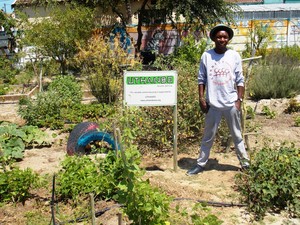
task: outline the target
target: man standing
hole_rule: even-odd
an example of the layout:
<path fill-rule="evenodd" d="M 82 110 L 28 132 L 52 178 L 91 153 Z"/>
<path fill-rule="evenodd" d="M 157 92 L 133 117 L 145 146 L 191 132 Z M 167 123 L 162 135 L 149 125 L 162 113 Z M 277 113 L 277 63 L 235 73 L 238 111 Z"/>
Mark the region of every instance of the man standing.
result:
<path fill-rule="evenodd" d="M 227 45 L 234 35 L 233 29 L 225 25 L 221 24 L 214 27 L 210 32 L 210 37 L 215 44 L 215 48 L 204 52 L 201 59 L 198 77 L 199 101 L 202 112 L 206 113 L 204 133 L 201 143 L 200 150 L 200 155 L 195 166 L 186 173 L 189 175 L 194 175 L 203 172 L 209 157 L 210 151 L 220 122 L 223 116 L 224 117 L 228 125 L 235 147 L 236 153 L 241 165 L 242 169 L 247 169 L 249 166 L 249 158 L 245 148 L 244 142 L 242 136 L 240 115 L 241 117 L 241 104 L 244 96 L 244 78 L 242 70 L 242 63 L 240 55 L 235 51 L 227 48 Z"/>

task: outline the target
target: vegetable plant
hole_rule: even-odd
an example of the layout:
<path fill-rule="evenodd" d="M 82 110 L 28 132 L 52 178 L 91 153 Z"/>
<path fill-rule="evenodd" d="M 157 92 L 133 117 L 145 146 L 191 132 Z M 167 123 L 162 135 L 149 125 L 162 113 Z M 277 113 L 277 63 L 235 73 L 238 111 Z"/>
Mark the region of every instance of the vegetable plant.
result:
<path fill-rule="evenodd" d="M 299 217 L 300 207 L 300 182 L 299 178 L 300 170 L 300 149 L 293 146 L 283 145 L 277 148 L 265 147 L 256 153 L 251 163 L 250 169 L 246 173 L 241 173 L 236 176 L 236 183 L 237 189 L 241 194 L 243 201 L 247 203 L 249 211 L 253 213 L 256 219 L 262 219 L 267 211 L 273 210 L 278 212 L 286 209 L 290 216 Z"/>

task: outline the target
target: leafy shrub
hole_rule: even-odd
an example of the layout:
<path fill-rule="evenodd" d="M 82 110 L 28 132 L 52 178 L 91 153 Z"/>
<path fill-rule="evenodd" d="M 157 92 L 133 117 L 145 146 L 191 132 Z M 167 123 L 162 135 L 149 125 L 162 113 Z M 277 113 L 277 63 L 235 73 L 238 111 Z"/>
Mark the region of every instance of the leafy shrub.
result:
<path fill-rule="evenodd" d="M 15 124 L 7 123 L 2 123 L 0 126 L 0 156 L 1 154 L 5 157 L 10 157 L 15 159 L 19 159 L 23 158 L 23 153 L 26 147 L 49 145 L 48 137 L 45 133 L 38 129 L 38 127 L 32 126 L 24 126 L 20 127 Z"/>
<path fill-rule="evenodd" d="M 76 104 L 80 102 L 82 98 L 82 94 L 80 85 L 76 82 L 75 78 L 70 76 L 57 76 L 49 86 L 47 91 L 38 93 L 36 100 L 32 99 L 24 99 L 19 102 L 19 107 L 18 112 L 22 118 L 26 120 L 27 124 L 31 125 L 35 125 L 41 127 L 49 127 L 53 129 L 62 128 L 64 124 L 65 116 L 65 109 L 69 109 Z"/>
<path fill-rule="evenodd" d="M 39 182 L 39 178 L 37 174 L 36 174 L 30 169 L 28 169 L 22 170 L 18 168 L 13 168 L 8 170 L 2 171 L 0 171 L 0 202 L 20 202 L 24 203 L 31 195 L 30 192 L 31 188 L 39 187 L 38 186 Z"/>
<path fill-rule="evenodd" d="M 277 50 L 273 53 L 277 53 L 272 55 L 272 51 L 263 63 L 254 67 L 252 73 L 248 88 L 252 98 L 257 100 L 258 99 L 279 98 L 292 97 L 299 93 L 300 87 L 299 79 L 299 75 L 300 69 L 298 65 L 300 61 L 295 61 L 295 59 L 286 56 L 280 51 Z"/>
<path fill-rule="evenodd" d="M 291 216 L 299 217 L 300 207 L 300 202 L 299 198 L 300 194 L 300 183 L 299 179 L 300 169 L 300 150 L 292 146 L 281 146 L 275 149 L 267 147 L 260 150 L 255 156 L 251 163 L 251 167 L 247 173 L 241 173 L 236 176 L 236 183 L 238 191 L 240 192 L 244 200 L 248 205 L 249 211 L 255 214 L 256 219 L 261 219 L 268 210 L 277 210 L 275 211 L 287 210 Z"/>
<path fill-rule="evenodd" d="M 16 75 L 18 72 L 18 71 L 14 66 L 15 60 L 13 59 L 8 59 L 4 56 L 0 56 L 0 69 L 1 67 L 0 74 L 0 84 L 15 84 L 16 82 Z"/>
<path fill-rule="evenodd" d="M 93 160 L 87 156 L 83 156 L 81 157 L 77 156 L 67 157 L 62 163 L 62 168 L 59 172 L 57 177 L 57 181 L 58 185 L 56 190 L 59 198 L 63 200 L 66 199 L 71 199 L 76 202 L 80 196 L 84 196 L 89 193 L 93 193 L 97 199 L 112 199 L 117 191 L 117 186 L 121 180 L 121 179 L 125 179 L 124 170 L 125 165 L 124 164 L 121 157 L 117 157 L 114 152 L 115 151 L 110 151 L 104 159 L 99 158 L 95 160 Z M 127 151 L 128 160 L 131 164 L 136 165 L 136 155 Z M 132 179 L 136 179 L 133 176 Z"/>
<path fill-rule="evenodd" d="M 263 24 L 259 21 L 255 21 L 254 24 L 254 29 L 250 28 L 250 37 L 249 35 L 250 40 L 247 41 L 245 51 L 243 51 L 242 56 L 246 58 L 251 57 L 253 56 L 253 52 L 255 52 L 255 55 L 259 56 L 262 55 L 263 57 L 267 55 L 267 52 L 268 44 L 272 41 L 273 37 L 273 33 L 271 28 L 269 25 L 265 25 Z"/>
<path fill-rule="evenodd" d="M 60 97 L 58 93 L 54 92 L 46 91 L 48 92 L 44 92 L 38 93 L 36 100 L 24 99 L 21 101 L 19 101 L 19 107 L 18 112 L 21 117 L 26 120 L 27 125 L 34 125 L 40 127 L 49 127 L 53 129 L 61 128 L 64 123 L 61 119 L 61 112 L 62 108 L 60 107 L 62 103 Z"/>
<path fill-rule="evenodd" d="M 207 44 L 206 39 L 201 39 L 197 41 L 194 36 L 190 34 L 182 39 L 183 44 L 175 49 L 175 50 L 172 57 L 173 58 L 178 62 L 183 62 L 181 61 L 189 62 L 192 64 L 199 64 L 201 56 L 205 50 L 207 46 Z"/>
<path fill-rule="evenodd" d="M 0 84 L 0 95 L 6 95 L 8 93 L 9 89 L 9 85 L 5 84 Z"/>
<path fill-rule="evenodd" d="M 294 45 L 292 46 L 285 46 L 280 49 L 275 50 L 274 54 L 280 54 L 282 57 L 282 55 L 287 57 L 293 60 L 294 61 L 299 61 L 300 59 L 300 47 L 298 45 Z"/>
<path fill-rule="evenodd" d="M 147 224 L 152 225 L 165 224 L 168 218 L 168 213 L 170 201 L 170 198 L 163 194 L 161 192 L 158 188 L 154 188 L 150 185 L 149 180 L 146 181 L 131 179 L 133 174 L 130 170 L 125 170 L 125 175 L 129 175 L 129 179 L 123 179 L 118 186 L 119 191 L 116 196 L 116 200 L 124 205 L 123 211 L 128 215 L 129 219 L 133 221 L 132 225 Z"/>
<path fill-rule="evenodd" d="M 143 181 L 141 178 L 144 172 L 138 167 L 140 155 L 136 149 L 132 148 L 126 150 L 125 154 L 117 155 L 111 150 L 104 159 L 98 159 L 92 160 L 86 156 L 80 157 L 69 157 L 62 162 L 63 168 L 58 174 L 58 185 L 56 189 L 59 198 L 63 200 L 72 199 L 76 201 L 79 196 L 83 197 L 90 193 L 94 193 L 96 198 L 100 199 L 113 200 L 123 204 L 123 210 L 134 224 L 161 224 L 168 216 L 169 198 L 165 195 L 159 192 L 159 190 L 151 187 L 148 181 Z"/>
<path fill-rule="evenodd" d="M 165 57 L 161 56 L 157 58 L 153 65 L 160 70 L 167 70 L 172 69 L 178 72 L 177 104 L 178 120 L 178 143 L 180 144 L 185 142 L 187 137 L 188 138 L 198 137 L 203 125 L 204 117 L 200 110 L 198 99 L 198 85 L 196 79 L 199 64 L 194 62 L 195 58 L 187 57 L 188 53 L 197 55 L 197 61 L 199 61 L 200 57 L 206 46 L 206 44 L 201 42 L 195 51 L 194 47 L 189 40 L 185 46 L 177 50 L 178 51 L 172 55 Z M 145 107 L 140 109 L 139 113 L 135 112 L 136 116 L 133 120 L 132 128 L 135 125 L 139 134 L 139 143 L 148 146 L 164 148 L 168 147 L 169 148 L 172 143 L 173 131 L 173 109 L 170 107 Z"/>
<path fill-rule="evenodd" d="M 81 196 L 85 195 L 89 193 L 95 193 L 95 195 L 99 196 L 99 194 L 103 194 L 102 188 L 106 189 L 106 184 L 109 183 L 108 177 L 106 177 L 99 173 L 99 170 L 96 163 L 93 162 L 89 157 L 85 156 L 81 157 L 76 156 L 74 157 L 67 157 L 62 163 L 62 168 L 58 175 L 58 180 L 57 178 L 58 185 L 56 190 L 59 198 L 62 199 L 71 199 L 75 201 Z"/>
<path fill-rule="evenodd" d="M 80 84 L 76 81 L 75 77 L 70 75 L 66 75 L 62 76 L 58 76 L 49 84 L 48 91 L 57 93 L 60 97 L 61 101 L 61 107 L 67 107 L 81 102 L 82 98 L 82 93 Z"/>
<path fill-rule="evenodd" d="M 123 50 L 120 46 L 116 46 L 112 48 L 110 43 L 103 36 L 99 36 L 90 40 L 89 45 L 85 48 L 80 48 L 80 51 L 76 57 L 76 61 L 79 67 L 82 68 L 82 75 L 86 77 L 92 93 L 97 99 L 101 103 L 112 103 L 118 100 L 121 92 L 122 84 L 122 71 L 124 67 L 128 69 L 133 66 L 137 66 L 139 62 L 129 57 L 126 51 Z"/>

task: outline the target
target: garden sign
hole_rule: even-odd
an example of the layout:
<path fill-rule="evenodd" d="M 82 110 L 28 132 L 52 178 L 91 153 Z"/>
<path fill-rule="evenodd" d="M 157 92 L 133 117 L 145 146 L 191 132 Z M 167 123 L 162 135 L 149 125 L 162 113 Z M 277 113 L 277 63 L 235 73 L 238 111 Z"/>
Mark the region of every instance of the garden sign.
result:
<path fill-rule="evenodd" d="M 173 140 L 174 170 L 177 171 L 177 71 L 124 71 L 124 104 L 127 106 L 174 106 L 173 115 L 174 126 L 173 131 Z"/>

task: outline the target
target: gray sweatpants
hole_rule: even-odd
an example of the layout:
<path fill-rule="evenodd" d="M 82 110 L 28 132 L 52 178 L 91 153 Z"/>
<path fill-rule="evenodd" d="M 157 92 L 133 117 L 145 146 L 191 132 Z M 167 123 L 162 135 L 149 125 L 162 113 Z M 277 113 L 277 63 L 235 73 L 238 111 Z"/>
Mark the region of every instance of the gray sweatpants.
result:
<path fill-rule="evenodd" d="M 225 110 L 220 110 L 210 107 L 205 119 L 205 123 L 204 134 L 201 142 L 200 151 L 200 155 L 197 161 L 198 165 L 204 167 L 208 160 L 210 152 L 220 121 L 224 117 L 229 128 L 235 148 L 237 156 L 240 162 L 241 166 L 249 166 L 249 158 L 245 148 L 244 142 L 242 137 L 241 128 L 241 121 L 240 116 L 241 112 L 234 106 L 233 107 Z"/>

